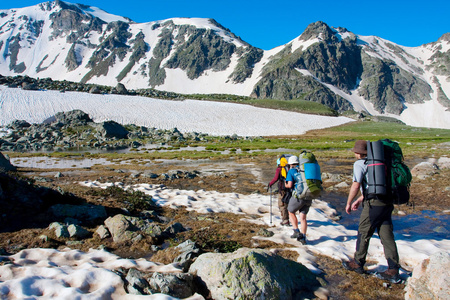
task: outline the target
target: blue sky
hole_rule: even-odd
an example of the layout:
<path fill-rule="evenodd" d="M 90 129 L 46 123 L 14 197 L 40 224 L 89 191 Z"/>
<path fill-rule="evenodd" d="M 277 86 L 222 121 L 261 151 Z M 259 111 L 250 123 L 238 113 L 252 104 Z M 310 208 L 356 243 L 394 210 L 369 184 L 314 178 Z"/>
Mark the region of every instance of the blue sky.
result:
<path fill-rule="evenodd" d="M 436 41 L 441 36 L 445 33 L 450 32 L 450 0 L 409 1 L 399 0 L 360 1 L 297 0 L 290 1 L 280 0 L 276 1 L 262 0 L 229 0 L 225 1 L 201 0 L 70 0 L 69 3 L 80 3 L 101 8 L 109 13 L 127 17 L 136 22 L 148 22 L 175 17 L 190 17 L 213 18 L 245 41 L 256 47 L 268 50 L 286 43 L 300 35 L 311 22 L 322 21 L 333 27 L 344 27 L 355 34 L 364 35 L 374 35 L 391 41 L 400 45 L 413 47 Z M 1 0 L 0 9 L 16 8 L 34 5 L 46 1 L 40 0 L 29 0 L 9 1 Z"/>

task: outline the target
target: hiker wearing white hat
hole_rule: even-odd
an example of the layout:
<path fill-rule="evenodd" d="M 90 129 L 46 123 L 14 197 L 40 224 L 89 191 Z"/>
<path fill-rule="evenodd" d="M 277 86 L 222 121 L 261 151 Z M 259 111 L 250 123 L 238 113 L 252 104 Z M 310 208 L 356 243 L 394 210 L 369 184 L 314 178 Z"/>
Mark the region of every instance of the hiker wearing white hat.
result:
<path fill-rule="evenodd" d="M 289 218 L 293 227 L 294 232 L 291 238 L 296 238 L 301 244 L 306 244 L 306 237 L 307 225 L 306 216 L 308 212 L 311 205 L 312 201 L 305 199 L 297 199 L 292 196 L 289 201 L 288 208 Z M 293 155 L 289 158 L 288 162 L 290 166 L 290 169 L 286 178 L 286 188 L 293 189 L 296 183 L 296 175 L 298 171 L 299 163 L 298 156 Z M 296 214 L 298 210 L 300 214 L 300 224 L 301 230 L 299 230 L 298 225 L 298 220 Z"/>

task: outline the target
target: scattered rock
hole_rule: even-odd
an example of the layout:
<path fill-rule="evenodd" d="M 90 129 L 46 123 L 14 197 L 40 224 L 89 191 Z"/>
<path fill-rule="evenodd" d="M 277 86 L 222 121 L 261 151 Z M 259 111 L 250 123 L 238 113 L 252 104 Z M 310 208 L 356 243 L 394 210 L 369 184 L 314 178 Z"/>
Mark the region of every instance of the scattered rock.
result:
<path fill-rule="evenodd" d="M 101 94 L 102 92 L 102 91 L 99 87 L 99 86 L 94 85 L 89 91 L 89 93 L 94 94 Z"/>
<path fill-rule="evenodd" d="M 114 138 L 123 139 L 127 138 L 128 133 L 129 133 L 123 126 L 118 123 L 114 121 L 106 121 L 96 125 L 98 132 L 105 138 Z"/>
<path fill-rule="evenodd" d="M 14 130 L 21 130 L 23 129 L 28 128 L 32 125 L 31 124 L 24 120 L 15 120 L 6 127 L 13 129 Z"/>
<path fill-rule="evenodd" d="M 118 243 L 132 240 L 140 234 L 144 234 L 151 237 L 156 238 L 161 237 L 162 232 L 161 228 L 150 220 L 137 217 L 127 216 L 119 214 L 112 217 L 110 217 L 105 220 L 105 225 L 108 229 L 112 236 L 114 241 Z"/>
<path fill-rule="evenodd" d="M 443 156 L 438 159 L 429 159 L 428 163 L 429 162 L 432 163 L 434 165 L 435 169 L 437 165 L 437 169 L 449 169 L 450 167 L 450 157 L 444 156 Z"/>
<path fill-rule="evenodd" d="M 25 90 L 39 90 L 39 88 L 36 83 L 31 83 L 23 82 L 22 85 L 22 89 Z"/>
<path fill-rule="evenodd" d="M 139 271 L 135 269 L 130 269 L 127 274 L 125 278 L 127 285 L 126 284 L 127 288 L 129 294 L 138 295 L 147 295 L 152 294 L 149 283 L 146 281 L 142 273 Z"/>
<path fill-rule="evenodd" d="M 257 234 L 260 236 L 266 237 L 270 237 L 274 235 L 274 233 L 264 228 L 261 228 L 258 232 Z"/>
<path fill-rule="evenodd" d="M 405 289 L 406 291 L 405 299 L 409 299 L 413 300 L 417 299 L 448 299 L 448 292 L 450 289 L 450 281 L 447 279 L 450 278 L 450 252 L 446 251 L 447 252 L 439 252 L 435 253 L 428 258 L 424 260 L 414 268 L 412 276 L 408 281 Z"/>
<path fill-rule="evenodd" d="M 127 148 L 137 148 L 143 145 L 136 140 L 145 140 L 145 143 L 159 143 L 162 145 L 173 142 L 182 141 L 199 141 L 206 140 L 207 135 L 194 132 L 182 134 L 175 128 L 171 130 L 149 128 L 132 124 L 128 124 L 126 130 L 124 126 L 113 121 L 108 121 L 100 123 L 94 123 L 88 114 L 80 110 L 74 110 L 67 112 L 60 112 L 55 115 L 48 118 L 40 124 L 30 124 L 23 120 L 16 120 L 7 126 L 11 130 L 2 139 L 0 145 L 0 151 L 37 151 L 42 150 L 51 151 L 55 150 L 62 151 L 75 148 L 91 149 L 115 150 Z M 100 87 L 94 86 L 92 92 L 102 91 Z M 196 177 L 195 173 L 183 175 L 187 176 Z"/>
<path fill-rule="evenodd" d="M 325 173 L 322 173 L 322 178 L 323 182 L 342 182 L 343 180 L 343 176 L 341 174 L 337 174 L 327 173 L 323 172 Z"/>
<path fill-rule="evenodd" d="M 435 167 L 433 163 L 429 162 L 421 162 L 412 168 L 411 172 L 412 176 L 422 179 L 432 176 L 438 172 L 437 168 Z"/>
<path fill-rule="evenodd" d="M 195 294 L 194 275 L 186 273 L 172 274 L 167 274 L 163 273 L 155 272 L 149 280 L 149 282 L 151 289 L 158 293 L 162 293 L 176 298 L 183 299 L 191 296 Z"/>
<path fill-rule="evenodd" d="M 70 235 L 66 226 L 62 224 L 57 222 L 54 222 L 49 225 L 49 229 L 54 231 L 57 238 L 66 238 L 70 237 Z"/>
<path fill-rule="evenodd" d="M 88 237 L 90 234 L 91 233 L 87 230 L 78 225 L 77 225 L 72 224 L 67 227 L 67 231 L 69 232 L 69 236 L 72 237 L 79 239 L 83 239 Z"/>
<path fill-rule="evenodd" d="M 101 239 L 109 238 L 111 235 L 109 231 L 104 225 L 100 225 L 95 232 L 100 238 Z"/>
<path fill-rule="evenodd" d="M 174 259 L 174 262 L 179 263 L 185 272 L 187 271 L 192 263 L 194 258 L 198 257 L 201 253 L 202 252 L 201 250 L 196 243 L 190 240 L 185 241 L 174 248 L 178 250 L 182 253 Z"/>
<path fill-rule="evenodd" d="M 349 186 L 349 184 L 345 182 L 340 182 L 340 183 L 335 185 L 334 187 L 337 188 L 348 188 Z"/>
<path fill-rule="evenodd" d="M 171 225 L 164 230 L 164 233 L 168 236 L 173 236 L 181 232 L 187 231 L 187 230 L 182 224 L 177 222 Z"/>

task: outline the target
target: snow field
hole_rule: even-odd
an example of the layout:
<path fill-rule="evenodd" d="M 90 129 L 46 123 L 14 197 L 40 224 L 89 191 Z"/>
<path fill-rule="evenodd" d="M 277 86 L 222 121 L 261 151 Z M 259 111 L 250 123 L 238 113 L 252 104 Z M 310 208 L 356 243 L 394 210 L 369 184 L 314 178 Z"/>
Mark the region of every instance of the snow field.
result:
<path fill-rule="evenodd" d="M 181 132 L 196 132 L 214 135 L 264 136 L 279 135 L 300 135 L 309 130 L 337 126 L 354 120 L 344 117 L 332 117 L 312 115 L 269 109 L 260 108 L 240 104 L 192 100 L 177 101 L 163 100 L 134 96 L 108 95 L 93 95 L 89 93 L 49 91 L 27 91 L 0 86 L 0 126 L 5 126 L 15 120 L 25 120 L 31 123 L 39 123 L 59 112 L 63 112 L 78 109 L 88 113 L 95 122 L 113 120 L 121 124 L 131 124 L 162 129 L 171 129 L 175 127 Z"/>

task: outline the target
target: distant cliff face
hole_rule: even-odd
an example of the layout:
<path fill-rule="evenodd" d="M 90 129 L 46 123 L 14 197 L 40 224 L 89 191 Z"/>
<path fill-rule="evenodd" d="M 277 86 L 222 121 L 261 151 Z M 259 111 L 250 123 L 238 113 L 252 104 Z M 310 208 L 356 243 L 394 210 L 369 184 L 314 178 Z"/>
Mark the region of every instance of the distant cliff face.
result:
<path fill-rule="evenodd" d="M 445 108 L 450 108 L 450 62 L 450 34 L 443 35 L 437 42 L 414 48 L 403 47 L 377 37 L 364 37 L 356 35 L 343 28 L 331 28 L 323 22 L 311 23 L 300 36 L 283 46 L 267 51 L 251 46 L 212 19 L 171 19 L 146 23 L 136 23 L 124 17 L 109 15 L 89 6 L 69 4 L 59 0 L 25 8 L 0 11 L 0 53 L 0 74 L 9 76 L 24 75 L 36 78 L 48 78 L 114 86 L 122 82 L 128 89 L 153 88 L 181 93 L 223 93 L 243 95 L 252 97 L 291 100 L 299 99 L 319 102 L 339 111 L 353 110 L 352 98 L 361 97 L 373 105 L 373 109 L 380 113 L 400 114 L 411 104 L 421 103 L 435 99 Z"/>

